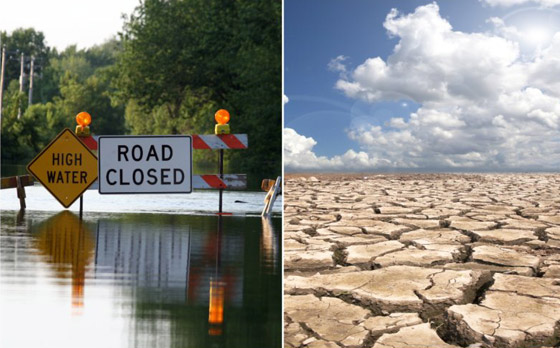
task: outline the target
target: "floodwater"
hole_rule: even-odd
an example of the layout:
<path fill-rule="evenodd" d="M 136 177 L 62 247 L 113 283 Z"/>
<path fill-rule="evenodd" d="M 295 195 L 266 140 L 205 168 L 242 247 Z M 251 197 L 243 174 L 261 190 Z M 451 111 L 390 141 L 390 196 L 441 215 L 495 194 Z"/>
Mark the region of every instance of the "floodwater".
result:
<path fill-rule="evenodd" d="M 173 214 L 103 213 L 85 212 L 82 221 L 73 211 L 28 211 L 24 214 L 5 210 L 0 213 L 0 347 L 76 347 L 189 347 L 198 348 L 213 347 L 272 348 L 281 346 L 282 313 L 281 306 L 281 220 L 244 216 L 183 215 Z"/>
<path fill-rule="evenodd" d="M 134 213 L 139 212 L 169 214 L 214 214 L 218 209 L 218 190 L 196 190 L 190 194 L 169 194 L 165 195 L 159 194 L 127 195 L 100 195 L 97 190 L 87 190 L 83 196 L 83 208 L 85 212 L 111 212 Z M 223 191 L 223 211 L 238 214 L 259 215 L 263 209 L 266 192 L 244 191 Z M 37 211 L 50 211 L 63 209 L 60 204 L 44 187 L 37 183 L 35 186 L 25 187 L 27 209 Z M 20 205 L 16 189 L 2 189 L 0 193 L 0 210 L 18 210 Z M 282 196 L 279 196 L 274 204 L 272 212 L 279 216 L 282 211 Z M 79 212 L 79 199 L 71 205 L 69 209 L 75 212 Z"/>

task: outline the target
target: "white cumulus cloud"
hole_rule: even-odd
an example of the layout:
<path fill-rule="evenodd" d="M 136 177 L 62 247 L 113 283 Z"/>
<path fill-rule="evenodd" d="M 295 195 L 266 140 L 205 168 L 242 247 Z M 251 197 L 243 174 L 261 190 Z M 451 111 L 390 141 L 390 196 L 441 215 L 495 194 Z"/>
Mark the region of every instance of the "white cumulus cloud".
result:
<path fill-rule="evenodd" d="M 440 15 L 437 3 L 419 7 L 411 14 L 400 14 L 394 9 L 387 15 L 384 24 L 389 35 L 399 39 L 391 55 L 385 59 L 378 57 L 369 58 L 354 69 L 345 68 L 348 74 L 341 76 L 334 86 L 350 98 L 363 100 L 367 102 L 411 100 L 421 105 L 414 113 L 391 119 L 384 127 L 371 125 L 348 130 L 346 134 L 360 146 L 359 155 L 353 156 L 348 153 L 334 158 L 316 157 L 312 150 L 316 142 L 292 130 L 287 136 L 306 144 L 301 152 L 288 151 L 286 156 L 292 169 L 312 165 L 333 171 L 339 163 L 347 170 L 356 167 L 373 169 L 383 167 L 440 169 L 463 168 L 475 170 L 523 170 L 527 169 L 558 170 L 560 164 L 560 33 L 554 34 L 547 47 L 541 49 L 528 59 L 521 55 L 515 32 L 496 19 L 492 19 L 497 29 L 494 33 L 466 32 L 454 30 L 451 24 Z M 338 56 L 335 61 L 342 63 Z"/>
<path fill-rule="evenodd" d="M 414 13 L 400 16 L 396 10 L 392 10 L 387 16 L 384 25 L 390 35 L 401 39 L 395 47 L 393 54 L 385 61 L 379 57 L 369 58 L 352 72 L 350 79 L 340 79 L 335 86 L 345 92 L 347 96 L 372 102 L 384 100 L 399 100 L 405 98 L 411 99 L 419 103 L 432 103 L 453 101 L 458 102 L 476 98 L 491 98 L 497 96 L 500 91 L 513 85 L 522 86 L 524 82 L 520 73 L 513 73 L 509 67 L 519 56 L 518 44 L 500 37 L 476 33 L 470 34 L 452 30 L 451 24 L 440 16 L 438 7 L 435 3 L 417 8 Z"/>
<path fill-rule="evenodd" d="M 347 71 L 346 68 L 346 64 L 345 66 L 344 61 L 348 59 L 348 57 L 343 55 L 340 55 L 330 61 L 327 66 L 330 71 L 338 72 L 344 75 Z"/>
<path fill-rule="evenodd" d="M 374 169 L 384 162 L 370 158 L 368 154 L 364 152 L 356 152 L 353 150 L 349 150 L 341 156 L 335 156 L 331 158 L 324 156 L 318 156 L 313 152 L 313 148 L 317 143 L 313 138 L 304 136 L 299 134 L 293 129 L 289 128 L 284 128 L 284 165 L 287 171 L 361 171 Z"/>

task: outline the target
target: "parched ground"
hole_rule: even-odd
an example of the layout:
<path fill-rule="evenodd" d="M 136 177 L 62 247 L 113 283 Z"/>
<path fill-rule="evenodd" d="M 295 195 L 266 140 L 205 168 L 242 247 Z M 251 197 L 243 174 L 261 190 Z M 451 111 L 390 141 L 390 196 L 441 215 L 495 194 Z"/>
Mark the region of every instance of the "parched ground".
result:
<path fill-rule="evenodd" d="M 284 284 L 285 347 L 333 348 L 340 347 L 547 347 L 560 346 L 560 174 L 536 174 L 445 175 L 441 174 L 365 175 L 288 175 L 285 184 Z"/>

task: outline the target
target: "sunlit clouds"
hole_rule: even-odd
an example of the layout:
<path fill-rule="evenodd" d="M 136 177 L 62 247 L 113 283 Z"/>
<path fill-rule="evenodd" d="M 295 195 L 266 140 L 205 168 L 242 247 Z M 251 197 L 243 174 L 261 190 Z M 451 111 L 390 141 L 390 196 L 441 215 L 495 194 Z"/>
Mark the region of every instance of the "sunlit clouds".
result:
<path fill-rule="evenodd" d="M 391 101 L 399 102 L 403 113 L 382 125 L 363 125 L 346 129 L 345 134 L 355 142 L 359 151 L 341 149 L 342 156 L 320 157 L 312 153 L 317 141 L 288 128 L 285 133 L 285 160 L 288 170 L 368 171 L 380 168 L 446 170 L 552 170 L 560 167 L 560 34 L 538 23 L 524 28 L 507 25 L 501 18 L 489 18 L 490 30 L 475 32 L 456 31 L 450 22 L 442 16 L 436 3 L 421 6 L 411 13 L 400 13 L 394 9 L 388 13 L 383 24 L 389 37 L 398 39 L 391 54 L 385 59 L 375 56 L 367 59 L 354 68 L 346 65 L 348 57 L 341 55 L 331 61 L 326 68 L 340 75 L 334 87 L 349 99 L 372 103 Z M 485 1 L 491 6 L 505 6 L 527 1 Z M 421 106 L 412 113 L 406 109 L 408 100 Z M 536 1 L 544 6 L 553 6 L 555 1 Z M 526 51 L 528 42 L 532 44 L 530 52 Z"/>

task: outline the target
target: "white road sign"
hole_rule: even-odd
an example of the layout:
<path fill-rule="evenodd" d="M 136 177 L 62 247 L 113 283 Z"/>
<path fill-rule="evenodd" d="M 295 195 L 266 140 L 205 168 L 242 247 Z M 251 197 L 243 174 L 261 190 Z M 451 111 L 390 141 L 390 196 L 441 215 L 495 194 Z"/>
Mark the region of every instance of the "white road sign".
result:
<path fill-rule="evenodd" d="M 99 194 L 180 193 L 192 193 L 192 136 L 181 136 L 100 136 L 98 142 L 98 166 Z"/>

